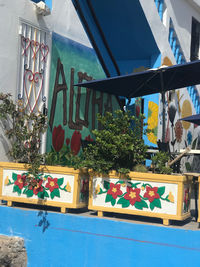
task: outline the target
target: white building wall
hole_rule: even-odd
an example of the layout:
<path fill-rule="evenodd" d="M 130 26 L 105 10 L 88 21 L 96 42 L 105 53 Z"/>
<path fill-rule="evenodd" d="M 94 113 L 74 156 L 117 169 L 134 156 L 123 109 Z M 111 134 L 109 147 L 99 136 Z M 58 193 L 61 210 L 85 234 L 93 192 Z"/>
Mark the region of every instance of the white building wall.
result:
<path fill-rule="evenodd" d="M 190 51 L 191 37 L 192 17 L 193 17 L 198 21 L 200 22 L 200 9 L 197 8 L 197 6 L 193 5 L 193 0 L 165 0 L 168 11 L 168 13 L 172 19 L 174 26 L 175 29 L 177 29 L 177 34 L 183 50 L 187 61 L 190 61 Z"/>
<path fill-rule="evenodd" d="M 0 31 L 1 35 L 0 42 L 0 92 L 7 93 L 11 93 L 14 99 L 17 99 L 18 93 L 20 52 L 19 46 L 21 41 L 19 33 L 19 29 L 20 19 L 40 29 L 44 29 L 50 33 L 53 31 L 72 39 L 85 45 L 91 47 L 90 43 L 77 15 L 73 5 L 70 0 L 53 0 L 51 14 L 47 16 L 37 15 L 36 10 L 35 3 L 30 0 L 0 0 Z M 0 157 L 0 161 L 5 161 L 9 159 L 6 153 L 8 151 L 9 145 L 0 128 L 0 149 L 1 153 Z M 51 49 L 49 52 L 49 56 L 51 56 Z"/>

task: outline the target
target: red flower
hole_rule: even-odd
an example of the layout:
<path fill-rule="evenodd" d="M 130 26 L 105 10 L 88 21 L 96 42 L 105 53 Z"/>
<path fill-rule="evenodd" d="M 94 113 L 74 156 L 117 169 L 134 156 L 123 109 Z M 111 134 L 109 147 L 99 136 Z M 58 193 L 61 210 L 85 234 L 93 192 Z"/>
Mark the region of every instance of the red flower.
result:
<path fill-rule="evenodd" d="M 21 189 L 25 186 L 27 185 L 26 179 L 26 175 L 20 176 L 22 175 L 17 175 L 17 180 L 13 183 L 19 187 L 19 189 Z"/>
<path fill-rule="evenodd" d="M 40 179 L 39 182 L 37 179 L 36 183 L 37 182 L 36 186 L 33 187 L 33 193 L 36 195 L 40 192 L 44 191 L 43 190 L 43 185 L 42 187 L 43 180 Z"/>
<path fill-rule="evenodd" d="M 181 121 L 178 120 L 175 125 L 175 134 L 177 142 L 179 142 L 179 144 L 182 140 L 183 131 L 183 127 Z"/>
<path fill-rule="evenodd" d="M 155 198 L 156 199 L 159 199 L 160 197 L 161 196 L 157 193 L 158 187 L 154 187 L 152 188 L 148 186 L 146 186 L 146 191 L 144 195 L 144 198 L 148 198 L 149 202 L 153 202 Z"/>
<path fill-rule="evenodd" d="M 124 197 L 125 199 L 129 200 L 131 205 L 134 205 L 136 201 L 139 202 L 141 201 L 141 198 L 139 194 L 140 194 L 140 189 L 138 188 L 132 189 L 131 187 L 127 187 L 127 192 Z"/>
<path fill-rule="evenodd" d="M 122 191 L 120 189 L 121 185 L 120 184 L 116 184 L 116 186 L 114 183 L 110 183 L 110 188 L 107 192 L 107 194 L 112 195 L 112 196 L 115 200 L 117 197 L 117 196 L 122 195 Z"/>
<path fill-rule="evenodd" d="M 71 139 L 71 151 L 75 154 L 73 155 L 77 155 L 79 153 L 81 145 L 81 133 L 78 131 L 74 131 L 74 132 Z"/>
<path fill-rule="evenodd" d="M 47 189 L 48 187 L 51 193 L 54 189 L 59 188 L 59 185 L 57 183 L 57 178 L 50 178 L 49 176 L 48 181 L 48 182 L 45 186 Z"/>
<path fill-rule="evenodd" d="M 85 139 L 86 141 L 90 141 L 90 142 L 94 141 L 90 136 L 89 134 Z"/>
<path fill-rule="evenodd" d="M 70 139 L 68 138 L 66 138 L 66 145 L 68 146 L 70 143 Z"/>
<path fill-rule="evenodd" d="M 52 137 L 52 143 L 54 148 L 56 152 L 59 152 L 61 149 L 63 145 L 64 141 L 64 137 L 65 133 L 64 130 L 63 130 L 61 125 L 60 124 L 57 128 L 56 125 L 53 130 Z"/>

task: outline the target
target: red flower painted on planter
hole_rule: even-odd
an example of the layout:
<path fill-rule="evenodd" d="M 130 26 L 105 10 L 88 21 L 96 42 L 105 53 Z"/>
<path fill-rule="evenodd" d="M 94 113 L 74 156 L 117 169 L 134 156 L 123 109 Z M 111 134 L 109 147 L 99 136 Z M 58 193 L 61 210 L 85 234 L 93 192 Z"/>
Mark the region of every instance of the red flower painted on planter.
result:
<path fill-rule="evenodd" d="M 48 187 L 51 193 L 54 189 L 60 188 L 59 187 L 59 185 L 57 183 L 57 178 L 52 178 L 48 177 L 48 181 L 45 186 L 47 189 Z"/>
<path fill-rule="evenodd" d="M 36 184 L 37 182 L 36 186 L 33 187 L 33 192 L 36 196 L 39 192 L 43 192 L 43 188 L 44 189 L 42 185 L 43 181 L 43 180 L 40 179 L 39 182 L 37 179 Z"/>
<path fill-rule="evenodd" d="M 115 200 L 119 195 L 122 195 L 122 191 L 120 189 L 121 185 L 120 184 L 116 184 L 116 186 L 114 183 L 110 183 L 110 188 L 107 192 L 107 194 L 112 195 L 112 196 Z"/>
<path fill-rule="evenodd" d="M 71 151 L 75 154 L 73 155 L 77 155 L 79 153 L 81 145 L 81 133 L 78 131 L 74 131 L 74 132 L 71 139 Z"/>
<path fill-rule="evenodd" d="M 94 141 L 89 134 L 85 139 L 86 141 L 90 141 L 90 142 Z"/>
<path fill-rule="evenodd" d="M 56 152 L 59 152 L 61 149 L 63 145 L 64 141 L 64 137 L 65 133 L 64 130 L 63 130 L 61 125 L 60 124 L 57 128 L 56 125 L 53 130 L 52 137 L 52 143 L 54 148 Z"/>
<path fill-rule="evenodd" d="M 138 188 L 132 189 L 131 187 L 127 187 L 127 192 L 124 197 L 125 199 L 129 200 L 130 204 L 133 205 L 134 205 L 136 201 L 139 202 L 141 201 L 141 198 L 139 194 L 140 194 L 140 189 Z"/>
<path fill-rule="evenodd" d="M 150 186 L 146 186 L 146 191 L 144 195 L 144 198 L 148 198 L 149 202 L 153 202 L 154 200 L 155 199 L 159 199 L 160 197 L 161 196 L 157 193 L 158 187 L 154 187 L 152 189 Z"/>
<path fill-rule="evenodd" d="M 25 186 L 27 185 L 26 179 L 26 175 L 21 176 L 21 175 L 18 174 L 17 176 L 17 180 L 13 183 L 19 187 L 19 189 L 21 189 Z"/>

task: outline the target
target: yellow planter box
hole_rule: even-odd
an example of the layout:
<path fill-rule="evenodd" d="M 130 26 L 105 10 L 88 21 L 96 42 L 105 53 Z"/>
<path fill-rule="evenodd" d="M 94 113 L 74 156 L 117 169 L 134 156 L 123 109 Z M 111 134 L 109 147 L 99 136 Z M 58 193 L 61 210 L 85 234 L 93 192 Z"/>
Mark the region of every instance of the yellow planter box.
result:
<path fill-rule="evenodd" d="M 34 204 L 51 206 L 60 207 L 62 213 L 66 212 L 66 208 L 81 208 L 87 206 L 88 190 L 88 174 L 79 171 L 72 168 L 53 166 L 41 166 L 41 170 L 43 170 L 38 180 L 32 185 L 28 185 L 26 181 L 26 177 L 28 174 L 24 164 L 11 163 L 5 162 L 0 162 L 0 200 L 7 200 L 7 205 L 11 206 L 13 202 L 18 202 Z"/>
<path fill-rule="evenodd" d="M 199 196 L 198 201 L 198 220 L 196 221 L 200 222 L 200 174 L 198 174 L 198 179 L 199 189 L 199 193 L 198 193 L 199 195 L 198 198 Z M 196 176 L 197 178 L 197 175 Z"/>
<path fill-rule="evenodd" d="M 190 217 L 190 200 L 189 202 L 190 186 L 191 180 L 182 175 L 168 175 L 148 173 L 132 172 L 129 175 L 130 179 L 123 179 L 113 171 L 111 174 L 106 177 L 102 177 L 90 173 L 89 198 L 89 209 L 98 211 L 98 216 L 103 216 L 103 211 L 119 213 L 132 214 L 145 216 L 156 217 L 163 219 L 163 225 L 169 225 L 169 220 L 183 220 Z"/>

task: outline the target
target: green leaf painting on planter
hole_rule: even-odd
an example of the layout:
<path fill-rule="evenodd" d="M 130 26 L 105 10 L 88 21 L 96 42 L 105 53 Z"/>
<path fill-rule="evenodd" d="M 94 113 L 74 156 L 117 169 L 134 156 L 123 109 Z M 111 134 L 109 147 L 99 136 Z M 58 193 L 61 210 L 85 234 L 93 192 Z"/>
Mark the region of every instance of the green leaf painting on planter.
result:
<path fill-rule="evenodd" d="M 105 204 L 110 202 L 112 206 L 119 205 L 123 208 L 133 207 L 138 210 L 148 209 L 152 211 L 156 208 L 162 209 L 162 202 L 164 201 L 170 203 L 174 203 L 174 196 L 171 191 L 165 196 L 166 190 L 166 186 L 156 187 L 148 183 L 140 183 L 142 182 L 133 183 L 130 181 L 125 181 L 119 180 L 115 183 L 110 182 L 106 180 L 104 180 L 102 189 L 99 183 L 95 188 L 95 194 L 98 195 L 106 194 L 105 199 Z"/>
<path fill-rule="evenodd" d="M 10 180 L 8 176 L 7 176 L 4 183 L 5 186 L 13 186 L 12 192 L 18 194 L 19 196 L 24 195 L 28 198 L 30 198 L 34 196 L 36 196 L 41 199 L 49 198 L 54 199 L 55 197 L 60 198 L 60 192 L 62 191 L 66 192 L 71 193 L 71 187 L 69 181 L 68 181 L 66 185 L 63 185 L 64 181 L 64 178 L 55 178 L 49 175 L 42 176 L 44 175 L 40 174 L 36 176 L 38 177 L 31 177 L 31 180 L 28 173 L 24 173 L 20 174 L 13 172 L 11 176 L 12 177 Z"/>

